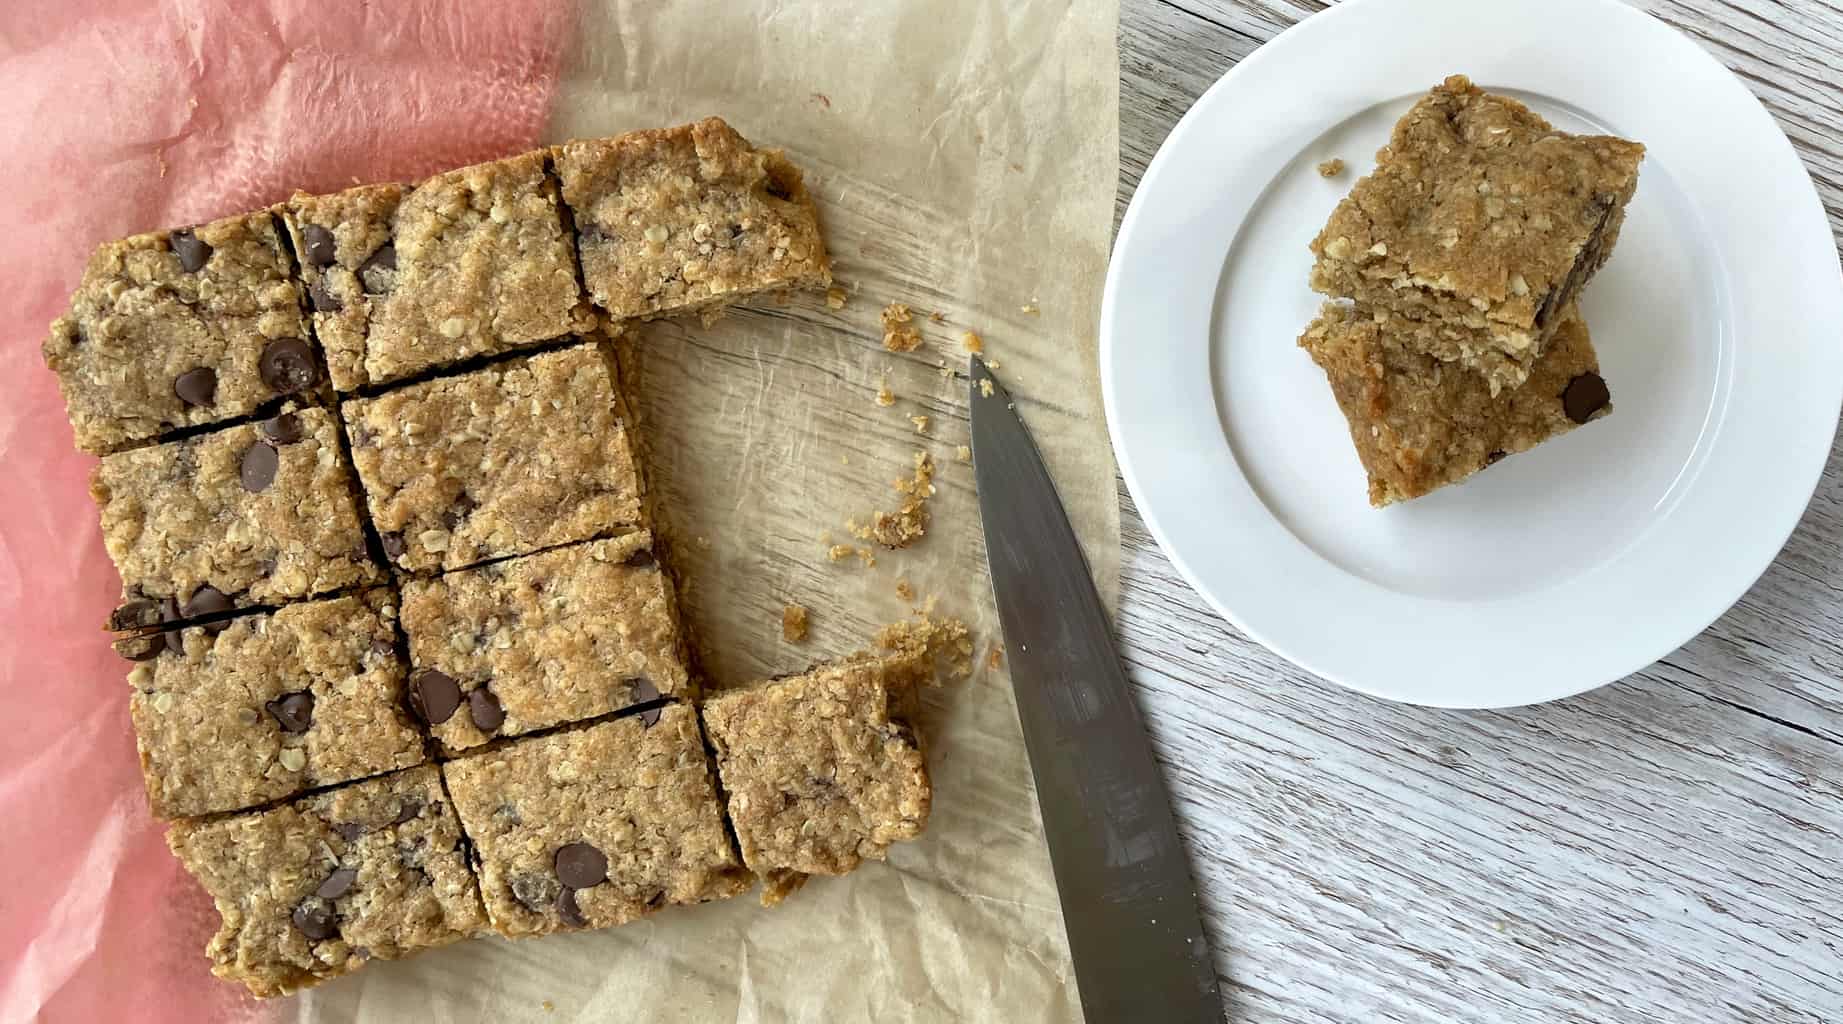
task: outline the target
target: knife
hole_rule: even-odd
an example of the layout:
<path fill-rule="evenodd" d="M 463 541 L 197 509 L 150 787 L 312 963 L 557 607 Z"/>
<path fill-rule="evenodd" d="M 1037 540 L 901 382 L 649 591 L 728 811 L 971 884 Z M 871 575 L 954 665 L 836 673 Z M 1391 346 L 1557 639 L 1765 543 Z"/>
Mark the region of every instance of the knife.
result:
<path fill-rule="evenodd" d="M 1221 1022 L 1224 1011 L 1187 860 L 1175 827 L 1167 793 L 1113 644 L 1109 622 L 1070 524 L 1035 444 L 1007 392 L 975 354 L 970 367 L 972 448 L 990 571 L 1010 664 L 1019 717 L 1030 760 L 1084 1013 L 1089 1024 L 1118 1021 Z"/>

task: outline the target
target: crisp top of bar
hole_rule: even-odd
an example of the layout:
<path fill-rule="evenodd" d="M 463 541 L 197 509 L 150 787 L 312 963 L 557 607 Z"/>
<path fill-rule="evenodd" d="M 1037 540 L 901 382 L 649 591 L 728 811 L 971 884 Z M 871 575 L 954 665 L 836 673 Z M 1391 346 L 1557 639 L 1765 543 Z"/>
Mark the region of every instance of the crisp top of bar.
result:
<path fill-rule="evenodd" d="M 592 342 L 403 387 L 372 398 L 346 400 L 341 406 L 353 447 L 353 457 L 387 555 L 401 568 L 421 573 L 462 568 L 492 558 L 526 553 L 638 526 L 641 516 L 641 485 L 623 416 L 611 358 Z"/>
<path fill-rule="evenodd" d="M 79 448 L 104 454 L 178 430 L 250 415 L 266 402 L 305 390 L 319 381 L 318 365 L 301 312 L 300 296 L 272 214 L 261 210 L 184 229 L 139 235 L 100 246 L 91 258 L 66 316 L 57 321 L 42 349 L 46 362 L 58 376 Z"/>
<path fill-rule="evenodd" d="M 292 796 L 302 791 L 413 766 L 424 760 L 423 738 L 404 707 L 405 666 L 396 649 L 394 594 L 375 589 L 362 595 L 290 605 L 273 613 L 244 616 L 228 622 L 153 635 L 154 654 L 130 673 L 131 710 L 151 807 L 158 817 L 173 818 L 233 811 Z"/>
<path fill-rule="evenodd" d="M 277 604 L 379 580 L 383 573 L 370 559 L 358 515 L 352 474 L 340 448 L 331 412 L 308 408 L 257 423 L 235 426 L 185 440 L 105 456 L 92 476 L 91 493 L 100 508 L 104 543 L 121 576 L 127 605 L 154 606 L 170 600 L 174 606 L 144 622 L 196 617 L 257 604 Z"/>
<path fill-rule="evenodd" d="M 1630 196 L 1644 152 L 1642 145 L 1610 136 L 1578 136 L 1562 133 L 1517 101 L 1480 90 L 1463 76 L 1452 76 L 1425 96 L 1398 122 L 1374 172 L 1360 181 L 1339 205 L 1311 247 L 1322 259 L 1361 264 L 1365 278 L 1444 293 L 1484 314 L 1492 322 L 1530 331 L 1542 327 L 1546 304 L 1568 300 L 1564 292 L 1581 254 Z"/>
<path fill-rule="evenodd" d="M 932 794 L 920 742 L 911 725 L 919 686 L 928 676 L 927 664 L 916 654 L 888 658 L 862 658 L 820 668 L 799 676 L 758 684 L 712 697 L 701 708 L 728 798 L 730 815 L 747 865 L 769 880 L 768 900 L 806 874 L 845 874 L 866 858 L 882 858 L 889 844 L 918 836 L 926 824 Z"/>
<path fill-rule="evenodd" d="M 701 311 L 768 290 L 828 285 L 830 275 L 815 209 L 800 172 L 777 150 L 758 150 L 720 118 L 712 118 L 669 129 L 638 131 L 612 138 L 572 141 L 555 150 L 564 197 L 576 216 L 584 280 L 595 303 L 615 317 L 648 317 Z"/>
<path fill-rule="evenodd" d="M 683 697 L 691 693 L 672 584 L 655 559 L 652 534 L 641 532 L 493 563 L 404 586 L 402 615 L 414 666 L 411 694 L 435 737 L 451 750 L 479 745 L 497 736 L 514 736 L 563 723 L 590 719 L 665 695 Z"/>
<path fill-rule="evenodd" d="M 1403 335 L 1417 325 L 1387 311 L 1362 312 L 1328 303 L 1298 342 L 1325 371 L 1368 476 L 1370 503 L 1379 507 L 1420 496 L 1466 478 L 1502 459 L 1610 412 L 1610 400 L 1585 323 L 1572 307 L 1566 309 L 1547 350 L 1536 362 L 1525 385 L 1494 395 L 1484 377 L 1434 358 L 1405 343 Z"/>
<path fill-rule="evenodd" d="M 437 770 L 430 765 L 364 781 L 256 813 L 174 823 L 167 837 L 174 854 L 213 897 L 222 924 L 206 950 L 217 976 L 245 984 L 257 996 L 281 995 L 354 970 L 372 958 L 394 959 L 476 934 L 486 925 L 459 823 L 445 797 Z"/>
<path fill-rule="evenodd" d="M 511 936 L 620 925 L 668 904 L 691 904 L 736 895 L 753 883 L 737 860 L 725 828 L 694 711 L 684 704 L 543 737 L 516 741 L 498 750 L 447 762 L 441 768 L 478 856 L 481 891 L 496 931 Z"/>

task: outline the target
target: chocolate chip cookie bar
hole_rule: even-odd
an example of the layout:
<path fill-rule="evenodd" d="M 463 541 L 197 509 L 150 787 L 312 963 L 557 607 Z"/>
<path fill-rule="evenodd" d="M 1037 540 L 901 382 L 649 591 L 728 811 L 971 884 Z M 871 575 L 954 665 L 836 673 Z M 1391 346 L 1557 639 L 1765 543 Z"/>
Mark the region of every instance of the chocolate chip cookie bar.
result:
<path fill-rule="evenodd" d="M 273 216 L 265 211 L 227 218 L 190 228 L 139 235 L 100 246 L 91 258 L 67 314 L 54 323 L 42 354 L 58 378 L 79 448 L 102 455 L 177 431 L 253 414 L 267 403 L 311 388 L 320 379 L 319 360 L 308 340 L 297 286 Z"/>
<path fill-rule="evenodd" d="M 514 742 L 501 749 L 445 763 L 441 768 L 477 857 L 481 891 L 492 925 L 501 935 L 518 936 L 621 925 L 667 905 L 693 904 L 733 896 L 753 883 L 739 863 L 726 832 L 694 711 L 677 704 L 583 728 Z"/>
<path fill-rule="evenodd" d="M 172 851 L 214 899 L 222 924 L 205 951 L 218 977 L 242 983 L 259 997 L 285 994 L 358 969 L 369 959 L 395 959 L 479 933 L 487 925 L 459 823 L 447 802 L 437 769 L 430 765 L 363 781 L 260 812 L 176 823 L 167 834 Z"/>
<path fill-rule="evenodd" d="M 104 543 L 123 581 L 123 601 L 111 625 L 126 628 L 212 615 L 240 607 L 284 603 L 381 580 L 383 572 L 370 558 L 359 519 L 353 474 L 341 450 L 331 412 L 308 407 L 256 423 L 235 426 L 183 440 L 104 456 L 92 477 L 91 492 L 100 509 Z"/>
<path fill-rule="evenodd" d="M 1452 76 L 1425 96 L 1398 122 L 1374 172 L 1357 183 L 1310 246 L 1317 257 L 1310 284 L 1325 294 L 1441 326 L 1403 338 L 1442 360 L 1459 362 L 1485 375 L 1495 388 L 1520 386 L 1533 370 L 1548 340 L 1584 285 L 1611 255 L 1637 182 L 1644 146 L 1620 138 L 1563 134 L 1515 100 L 1484 92 L 1462 76 Z"/>
<path fill-rule="evenodd" d="M 814 206 L 799 171 L 778 150 L 758 150 L 720 118 L 709 118 L 683 127 L 635 132 L 613 138 L 573 141 L 558 148 L 554 158 L 564 197 L 575 217 L 583 278 L 594 302 L 616 318 L 646 318 L 708 311 L 762 292 L 830 284 L 830 272 Z"/>
<path fill-rule="evenodd" d="M 630 529 L 641 523 L 642 493 L 611 356 L 593 342 L 403 387 L 372 398 L 348 400 L 342 404 L 360 480 L 387 554 L 399 568 L 415 573 L 458 569 L 489 559 L 519 554 Z"/>
<path fill-rule="evenodd" d="M 130 673 L 131 709 L 150 804 L 156 816 L 169 819 L 235 811 L 293 796 L 303 791 L 414 766 L 424 761 L 423 736 L 404 710 L 405 663 L 397 653 L 394 596 L 385 589 L 360 595 L 291 605 L 277 611 L 137 638 L 135 656 L 142 660 Z"/>
<path fill-rule="evenodd" d="M 317 325 L 329 333 L 330 363 L 339 367 L 334 386 L 344 390 L 385 383 L 473 357 L 508 351 L 575 333 L 584 328 L 574 249 L 543 151 L 445 172 L 419 183 L 406 194 L 394 186 L 368 186 L 329 196 L 295 196 L 285 210 L 300 256 Z"/>
<path fill-rule="evenodd" d="M 1486 378 L 1429 355 L 1413 338 L 1421 324 L 1387 311 L 1365 312 L 1329 303 L 1298 341 L 1326 373 L 1368 477 L 1370 504 L 1380 507 L 1417 497 L 1465 479 L 1500 460 L 1611 412 L 1610 399 L 1586 325 L 1572 306 L 1563 311 L 1553 338 L 1521 387 L 1494 394 Z"/>
<path fill-rule="evenodd" d="M 891 843 L 916 838 L 926 825 L 932 794 L 923 751 L 914 726 L 919 686 L 928 678 L 928 663 L 917 654 L 884 658 L 860 658 L 714 696 L 702 705 L 702 716 L 716 755 L 730 816 L 746 865 L 764 880 L 763 904 L 771 906 L 813 874 L 836 875 L 851 871 L 867 858 L 882 859 Z"/>
<path fill-rule="evenodd" d="M 655 560 L 652 534 L 642 532 L 498 562 L 404 585 L 402 618 L 414 667 L 410 694 L 414 707 L 446 750 L 458 750 L 482 744 L 497 736 L 514 736 L 564 723 L 587 720 L 663 696 L 692 697 L 672 582 Z"/>

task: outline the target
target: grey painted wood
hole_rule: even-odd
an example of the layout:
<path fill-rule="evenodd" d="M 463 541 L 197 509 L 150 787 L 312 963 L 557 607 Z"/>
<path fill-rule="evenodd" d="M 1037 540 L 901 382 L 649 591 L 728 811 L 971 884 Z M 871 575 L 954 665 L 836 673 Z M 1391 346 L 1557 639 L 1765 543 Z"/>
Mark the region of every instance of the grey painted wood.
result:
<path fill-rule="evenodd" d="M 1397 707 L 1345 692 L 1291 667 L 1216 617 L 1156 549 L 1123 489 L 1123 597 L 1117 628 L 1193 851 L 1232 1021 L 1843 1021 L 1843 449 L 1835 449 L 1810 510 L 1778 561 L 1732 611 L 1699 637 L 1648 670 L 1583 698 L 1512 712 L 1460 713 Z M 1843 0 L 1644 0 L 1642 6 L 1690 34 L 1742 77 L 1784 126 L 1817 182 L 1834 228 L 1843 227 Z M 1240 57 L 1323 4 L 1314 0 L 1124 0 L 1121 21 L 1121 212 L 1149 158 L 1190 102 Z"/>

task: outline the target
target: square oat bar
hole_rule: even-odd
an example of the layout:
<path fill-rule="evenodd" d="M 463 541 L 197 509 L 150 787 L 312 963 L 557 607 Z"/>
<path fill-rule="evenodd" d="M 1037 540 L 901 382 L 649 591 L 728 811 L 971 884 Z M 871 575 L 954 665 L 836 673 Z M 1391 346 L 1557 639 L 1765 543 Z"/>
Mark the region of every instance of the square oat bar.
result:
<path fill-rule="evenodd" d="M 474 357 L 503 352 L 576 333 L 584 327 L 573 243 L 565 229 L 556 186 L 546 171 L 546 152 L 538 151 L 432 176 L 406 192 L 398 185 L 373 185 L 324 196 L 296 195 L 284 208 L 300 259 L 316 324 L 323 333 L 335 386 L 342 392 L 384 383 Z"/>
<path fill-rule="evenodd" d="M 914 726 L 918 688 L 930 674 L 926 662 L 917 655 L 860 658 L 816 669 L 804 675 L 760 683 L 709 698 L 700 710 L 716 755 L 730 815 L 746 865 L 764 879 L 763 904 L 773 905 L 813 874 L 837 875 L 849 872 L 867 858 L 882 859 L 891 843 L 920 836 L 928 817 L 932 794 L 923 750 Z"/>
<path fill-rule="evenodd" d="M 1521 387 L 1495 394 L 1484 377 L 1427 355 L 1424 346 L 1411 340 L 1425 325 L 1385 311 L 1366 313 L 1329 303 L 1298 341 L 1326 373 L 1368 477 L 1370 502 L 1377 507 L 1408 500 L 1464 480 L 1508 455 L 1521 452 L 1611 411 L 1610 398 L 1585 324 L 1573 307 L 1564 310 L 1553 338 Z"/>
<path fill-rule="evenodd" d="M 340 409 L 349 429 L 355 461 L 373 519 L 390 558 L 401 568 L 418 574 L 457 569 L 485 561 L 633 529 L 642 522 L 641 484 L 624 417 L 612 355 L 593 342 L 403 387 L 372 398 L 346 400 Z"/>
<path fill-rule="evenodd" d="M 180 430 L 253 414 L 266 403 L 308 389 L 319 381 L 318 359 L 308 341 L 299 295 L 274 217 L 264 210 L 179 230 L 142 234 L 100 246 L 90 259 L 67 315 L 55 322 L 42 354 L 58 377 L 79 448 L 95 454 L 109 453 Z"/>
<path fill-rule="evenodd" d="M 361 595 L 290 605 L 275 612 L 160 633 L 138 640 L 141 663 L 130 673 L 131 711 L 150 805 L 156 816 L 170 819 L 239 810 L 296 795 L 303 791 L 414 766 L 424 761 L 423 735 L 404 710 L 405 665 L 396 648 L 394 594 L 376 589 Z"/>
<path fill-rule="evenodd" d="M 797 287 L 824 287 L 832 280 L 815 210 L 800 173 L 779 150 L 757 150 L 720 118 L 709 118 L 689 125 L 630 133 L 612 138 L 572 141 L 556 149 L 555 161 L 565 200 L 575 215 L 584 280 L 594 302 L 616 318 L 646 318 L 708 311 L 762 292 Z"/>
<path fill-rule="evenodd" d="M 1612 252 L 1637 183 L 1644 146 L 1615 137 L 1566 135 L 1514 100 L 1484 92 L 1462 76 L 1452 76 L 1425 96 L 1398 122 L 1374 172 L 1361 180 L 1338 206 L 1311 247 L 1317 258 L 1310 281 L 1315 290 L 1435 325 L 1440 329 L 1406 338 L 1443 361 L 1458 361 L 1484 374 L 1494 389 L 1519 386 L 1528 376 L 1565 311 Z"/>
<path fill-rule="evenodd" d="M 355 478 L 340 448 L 331 412 L 309 407 L 257 423 L 236 426 L 179 441 L 105 456 L 91 478 L 91 493 L 100 509 L 104 543 L 122 578 L 124 603 L 111 622 L 118 629 L 216 614 L 238 607 L 288 602 L 382 580 L 383 572 L 370 558 L 358 514 Z"/>
<path fill-rule="evenodd" d="M 686 704 L 536 738 L 514 741 L 500 749 L 444 763 L 441 767 L 477 856 L 482 897 L 496 931 L 510 937 L 621 925 L 668 905 L 692 904 L 730 897 L 747 889 L 754 881 L 740 865 L 726 831 L 695 714 Z"/>
<path fill-rule="evenodd" d="M 358 969 L 369 959 L 396 959 L 477 934 L 486 923 L 457 816 L 447 803 L 437 768 L 428 765 L 356 783 L 260 812 L 174 823 L 167 837 L 174 854 L 214 899 L 222 923 L 206 950 L 216 976 L 243 984 L 260 997 L 283 995 Z"/>
<path fill-rule="evenodd" d="M 672 582 L 655 560 L 652 534 L 641 532 L 498 562 L 404 585 L 402 622 L 409 638 L 412 663 L 411 700 L 434 736 L 450 751 L 476 746 L 498 736 L 514 736 L 564 723 L 594 718 L 662 696 L 692 697 Z"/>

